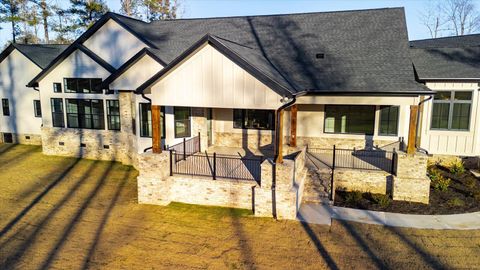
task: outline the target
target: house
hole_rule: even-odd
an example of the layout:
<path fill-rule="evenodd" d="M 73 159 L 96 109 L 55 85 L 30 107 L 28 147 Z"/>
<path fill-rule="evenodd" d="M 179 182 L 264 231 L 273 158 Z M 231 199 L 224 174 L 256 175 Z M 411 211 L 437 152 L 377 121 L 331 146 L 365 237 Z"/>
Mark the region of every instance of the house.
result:
<path fill-rule="evenodd" d="M 56 57 L 67 45 L 38 45 L 16 44 L 9 44 L 0 54 L 0 97 L 1 101 L 0 126 L 0 142 L 30 144 L 41 145 L 41 133 L 42 117 L 39 92 L 25 86 L 27 83 Z"/>
<path fill-rule="evenodd" d="M 454 78 L 464 82 L 462 77 L 446 78 L 448 66 L 430 57 L 427 41 L 416 41 L 409 44 L 403 8 L 218 18 L 168 20 L 148 23 L 109 12 L 30 79 L 27 86 L 39 89 L 42 112 L 41 138 L 44 154 L 122 161 L 139 169 L 138 186 L 140 203 L 167 204 L 171 201 L 248 208 L 254 209 L 256 215 L 295 218 L 299 206 L 311 196 L 320 197 L 337 188 L 379 193 L 392 193 L 394 199 L 428 203 L 430 181 L 426 176 L 427 152 L 460 155 L 477 155 L 473 149 L 458 144 L 455 151 L 441 151 L 443 135 L 431 125 L 444 125 L 443 106 L 437 114 L 436 103 L 447 103 L 432 97 L 439 86 L 451 90 L 444 82 Z M 453 113 L 463 119 L 467 105 L 452 98 Z M 317 194 L 307 188 L 318 180 L 327 186 Z M 478 95 L 471 90 L 471 110 L 476 110 Z M 474 136 L 477 125 L 474 116 L 469 131 Z M 459 60 L 457 64 L 468 72 L 470 65 Z M 449 130 L 448 135 L 461 137 L 457 131 Z M 318 177 L 313 179 L 307 170 L 313 170 Z M 475 88 L 462 82 L 458 87 Z"/>
<path fill-rule="evenodd" d="M 470 156 L 480 156 L 480 141 L 478 135 L 480 131 L 480 120 L 478 116 L 480 71 L 480 34 L 472 35 L 412 41 L 410 43 L 413 60 L 416 72 L 417 80 L 436 92 L 435 96 L 424 104 L 422 118 L 422 129 L 419 135 L 421 142 L 419 146 L 432 154 L 441 155 Z"/>

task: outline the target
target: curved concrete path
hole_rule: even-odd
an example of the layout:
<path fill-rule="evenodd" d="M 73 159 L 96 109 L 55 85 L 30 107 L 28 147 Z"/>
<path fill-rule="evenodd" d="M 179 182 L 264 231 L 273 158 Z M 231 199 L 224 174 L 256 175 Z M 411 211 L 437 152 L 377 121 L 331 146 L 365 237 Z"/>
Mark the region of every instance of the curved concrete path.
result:
<path fill-rule="evenodd" d="M 333 219 L 371 224 L 398 227 L 404 227 L 422 229 L 443 229 L 466 230 L 471 230 L 480 229 L 480 212 L 476 212 L 463 214 L 447 215 L 424 215 L 404 214 L 364 210 L 348 208 L 317 204 L 303 204 L 300 210 L 298 219 L 305 222 L 330 225 L 329 219 Z"/>

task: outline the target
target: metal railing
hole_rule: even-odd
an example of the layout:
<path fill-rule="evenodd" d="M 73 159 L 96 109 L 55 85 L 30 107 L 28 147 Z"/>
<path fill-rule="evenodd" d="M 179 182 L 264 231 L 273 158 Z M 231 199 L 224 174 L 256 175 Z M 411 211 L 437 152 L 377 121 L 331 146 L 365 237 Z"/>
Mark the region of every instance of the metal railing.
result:
<path fill-rule="evenodd" d="M 201 152 L 201 140 L 200 133 L 197 133 L 199 134 L 195 137 L 188 139 L 187 141 L 184 137 L 182 142 L 174 145 L 167 148 L 167 150 L 173 151 L 176 153 L 175 160 L 177 162 L 180 160 L 186 160 L 186 158 L 196 153 Z"/>
<path fill-rule="evenodd" d="M 189 155 L 184 159 L 182 153 L 178 153 L 174 151 L 170 151 L 170 175 L 172 176 L 176 174 L 198 176 L 210 177 L 214 180 L 220 178 L 255 181 L 260 182 L 261 178 L 261 164 L 263 160 L 263 157 L 244 157 L 231 155 L 217 155 L 216 153 L 210 154 L 206 153 L 202 154 L 198 153 Z"/>

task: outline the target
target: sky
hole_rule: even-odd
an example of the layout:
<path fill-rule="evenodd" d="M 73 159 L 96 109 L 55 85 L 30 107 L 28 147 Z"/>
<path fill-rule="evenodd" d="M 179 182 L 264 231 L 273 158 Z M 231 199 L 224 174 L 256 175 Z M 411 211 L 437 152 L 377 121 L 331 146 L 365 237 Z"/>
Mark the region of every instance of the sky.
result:
<path fill-rule="evenodd" d="M 422 24 L 419 18 L 422 11 L 427 7 L 430 0 L 179 0 L 182 5 L 182 18 L 197 18 L 212 17 L 273 14 L 331 11 L 365 9 L 392 7 L 404 7 L 405 9 L 409 36 L 410 40 L 430 38 L 428 31 Z M 9 25 L 2 24 L 0 32 L 0 47 L 2 47 L 9 37 L 11 32 Z M 106 0 L 111 11 L 118 11 L 120 8 L 120 0 Z M 68 0 L 50 0 L 59 3 L 64 6 L 68 6 Z M 480 0 L 473 0 L 479 8 L 480 6 Z"/>

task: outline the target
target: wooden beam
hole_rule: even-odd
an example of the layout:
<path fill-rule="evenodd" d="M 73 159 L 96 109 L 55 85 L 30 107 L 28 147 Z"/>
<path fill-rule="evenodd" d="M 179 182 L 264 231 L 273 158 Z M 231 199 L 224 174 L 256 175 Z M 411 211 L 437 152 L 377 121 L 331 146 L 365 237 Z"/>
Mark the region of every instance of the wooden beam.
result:
<path fill-rule="evenodd" d="M 297 145 L 297 112 L 298 110 L 297 105 L 293 105 L 291 108 L 290 115 L 290 146 L 292 147 L 296 147 Z"/>
<path fill-rule="evenodd" d="M 409 130 L 408 139 L 407 154 L 415 154 L 416 148 L 415 146 L 416 138 L 417 117 L 418 113 L 418 105 L 411 105 L 410 108 L 410 113 Z"/>
<path fill-rule="evenodd" d="M 151 107 L 152 119 L 152 152 L 155 153 L 162 153 L 161 142 L 161 133 L 162 135 L 161 128 L 161 106 L 156 105 L 152 105 Z"/>
<path fill-rule="evenodd" d="M 277 157 L 276 163 L 283 163 L 283 119 L 284 111 L 282 110 L 279 111 L 278 122 L 276 126 L 278 138 L 277 140 L 278 142 Z"/>

